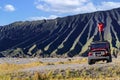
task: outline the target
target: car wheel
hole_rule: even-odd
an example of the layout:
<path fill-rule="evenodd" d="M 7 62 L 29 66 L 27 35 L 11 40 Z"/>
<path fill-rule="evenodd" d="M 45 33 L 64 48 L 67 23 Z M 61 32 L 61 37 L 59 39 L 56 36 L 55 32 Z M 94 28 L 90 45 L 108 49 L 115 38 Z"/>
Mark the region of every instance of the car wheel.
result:
<path fill-rule="evenodd" d="M 112 62 L 112 57 L 113 56 L 109 55 L 109 60 L 108 58 L 107 63 Z"/>
<path fill-rule="evenodd" d="M 89 66 L 90 65 L 94 64 L 93 60 L 89 59 L 88 62 Z"/>

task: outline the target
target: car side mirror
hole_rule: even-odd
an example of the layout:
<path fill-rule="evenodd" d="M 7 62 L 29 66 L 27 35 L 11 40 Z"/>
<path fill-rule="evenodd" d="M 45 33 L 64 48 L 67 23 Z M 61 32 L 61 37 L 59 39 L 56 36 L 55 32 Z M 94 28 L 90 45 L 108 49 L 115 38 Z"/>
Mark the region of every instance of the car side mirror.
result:
<path fill-rule="evenodd" d="M 88 50 L 92 49 L 91 48 L 91 46 L 88 46 Z"/>

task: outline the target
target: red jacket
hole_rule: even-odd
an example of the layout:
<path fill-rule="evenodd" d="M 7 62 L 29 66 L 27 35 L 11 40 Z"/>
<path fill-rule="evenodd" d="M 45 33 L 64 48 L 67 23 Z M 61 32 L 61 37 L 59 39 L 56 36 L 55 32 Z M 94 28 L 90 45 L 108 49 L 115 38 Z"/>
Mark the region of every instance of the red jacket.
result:
<path fill-rule="evenodd" d="M 103 23 L 98 23 L 98 31 L 101 31 L 99 32 L 103 31 L 104 25 Z"/>

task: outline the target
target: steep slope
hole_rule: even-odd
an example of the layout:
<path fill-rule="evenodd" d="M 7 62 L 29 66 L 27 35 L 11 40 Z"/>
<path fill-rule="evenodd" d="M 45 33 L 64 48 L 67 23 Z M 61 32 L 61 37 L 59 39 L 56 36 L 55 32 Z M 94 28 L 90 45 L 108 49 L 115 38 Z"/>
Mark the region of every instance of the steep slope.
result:
<path fill-rule="evenodd" d="M 27 57 L 34 56 L 59 56 L 57 55 L 64 56 L 74 56 L 79 54 L 83 54 L 87 51 L 87 47 L 92 41 L 99 40 L 99 36 L 97 28 L 97 23 L 100 22 L 104 22 L 105 26 L 104 32 L 105 30 L 104 36 L 105 40 L 107 40 L 111 43 L 111 47 L 119 48 L 120 50 L 120 8 L 118 8 L 116 9 L 106 11 L 102 11 L 91 13 L 81 14 L 72 16 L 68 16 L 63 18 L 58 18 L 51 20 L 30 21 L 20 22 L 16 22 L 6 26 L 0 27 L 0 50 L 2 55 L 7 56 L 29 56 Z"/>

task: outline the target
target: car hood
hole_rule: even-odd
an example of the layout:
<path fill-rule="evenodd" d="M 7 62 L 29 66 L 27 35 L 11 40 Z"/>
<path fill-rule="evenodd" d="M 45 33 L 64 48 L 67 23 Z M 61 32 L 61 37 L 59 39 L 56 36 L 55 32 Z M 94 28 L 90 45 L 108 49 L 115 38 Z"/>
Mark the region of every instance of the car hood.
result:
<path fill-rule="evenodd" d="M 90 51 L 101 51 L 102 50 L 103 51 L 107 49 L 104 48 L 95 48 Z"/>

